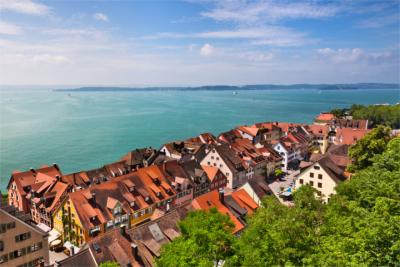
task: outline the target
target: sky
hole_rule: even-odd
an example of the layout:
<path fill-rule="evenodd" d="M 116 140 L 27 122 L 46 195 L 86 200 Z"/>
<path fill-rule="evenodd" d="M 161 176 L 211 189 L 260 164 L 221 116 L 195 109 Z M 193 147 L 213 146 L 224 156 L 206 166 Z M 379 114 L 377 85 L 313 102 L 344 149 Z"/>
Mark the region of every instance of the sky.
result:
<path fill-rule="evenodd" d="M 157 86 L 191 86 L 224 84 L 233 85 L 256 84 L 335 83 L 379 82 L 399 83 L 399 54 L 399 1 L 381 0 L 290 1 L 282 0 L 232 1 L 191 1 L 156 1 L 152 0 L 142 1 L 119 0 L 113 1 L 74 1 L 0 0 L 0 85 L 50 85 Z"/>

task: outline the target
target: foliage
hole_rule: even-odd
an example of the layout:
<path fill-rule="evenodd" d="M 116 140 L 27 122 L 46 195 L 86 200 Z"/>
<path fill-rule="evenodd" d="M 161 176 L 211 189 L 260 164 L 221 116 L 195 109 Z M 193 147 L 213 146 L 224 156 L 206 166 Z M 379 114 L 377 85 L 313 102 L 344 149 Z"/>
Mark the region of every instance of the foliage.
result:
<path fill-rule="evenodd" d="M 311 253 L 314 247 L 318 245 L 319 231 L 322 219 L 323 204 L 318 200 L 314 198 L 315 190 L 309 186 L 303 186 L 294 194 L 295 207 L 290 208 L 280 204 L 275 197 L 270 196 L 263 200 L 264 208 L 257 210 L 256 214 L 252 216 L 246 229 L 240 239 L 238 239 L 234 246 L 236 254 L 227 261 L 229 266 L 252 266 L 301 265 L 304 257 Z"/>
<path fill-rule="evenodd" d="M 391 129 L 389 127 L 379 126 L 370 132 L 366 136 L 361 139 L 354 145 L 349 149 L 349 156 L 352 158 L 353 162 L 349 169 L 351 171 L 359 170 L 367 167 L 372 164 L 373 156 L 381 153 L 385 150 L 387 142 L 390 140 L 390 133 Z"/>
<path fill-rule="evenodd" d="M 348 110 L 345 109 L 334 109 L 329 112 L 331 113 L 337 118 L 341 118 L 345 116 L 346 115 L 346 111 Z"/>
<path fill-rule="evenodd" d="M 101 267 L 120 267 L 120 266 L 117 262 L 111 261 L 107 261 L 102 263 L 98 266 Z"/>
<path fill-rule="evenodd" d="M 187 217 L 179 223 L 179 225 L 182 235 L 174 240 L 169 244 L 163 245 L 160 258 L 156 262 L 158 266 L 213 266 L 215 262 L 225 259 L 232 254 L 231 246 L 234 239 L 232 232 L 234 226 L 229 217 L 220 213 L 216 209 L 212 209 L 208 212 L 202 211 L 197 211 L 189 213 Z"/>
<path fill-rule="evenodd" d="M 279 177 L 283 175 L 284 174 L 283 170 L 279 169 L 275 169 L 274 173 L 275 175 L 275 177 Z"/>
<path fill-rule="evenodd" d="M 359 105 L 352 105 L 350 109 L 350 113 L 353 117 L 353 119 L 368 119 L 372 127 L 374 127 L 381 124 L 389 126 L 392 128 L 396 129 L 400 128 L 400 105 L 371 105 L 367 106 Z"/>
<path fill-rule="evenodd" d="M 289 208 L 281 205 L 273 198 L 264 199 L 264 209 L 259 209 L 250 220 L 247 228 L 234 245 L 235 254 L 227 262 L 229 266 L 274 266 L 279 265 L 298 266 L 302 265 L 319 266 L 398 266 L 400 258 L 400 138 L 394 138 L 387 143 L 381 153 L 376 152 L 372 157 L 369 166 L 356 172 L 352 179 L 342 183 L 336 189 L 337 193 L 326 206 L 314 199 L 313 189 L 307 186 L 301 187 L 295 194 L 295 207 Z"/>

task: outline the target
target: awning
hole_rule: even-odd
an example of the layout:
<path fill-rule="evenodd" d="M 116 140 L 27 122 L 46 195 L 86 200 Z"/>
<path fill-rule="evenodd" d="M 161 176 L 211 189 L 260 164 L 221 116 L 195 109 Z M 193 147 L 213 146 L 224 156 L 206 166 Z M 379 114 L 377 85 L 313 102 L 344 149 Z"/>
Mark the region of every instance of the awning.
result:
<path fill-rule="evenodd" d="M 60 245 L 62 241 L 59 239 L 55 240 L 50 243 L 50 246 L 55 246 Z"/>
<path fill-rule="evenodd" d="M 61 235 L 57 230 L 53 229 L 49 232 L 48 242 L 49 244 L 53 242 L 53 241 L 58 239 Z"/>

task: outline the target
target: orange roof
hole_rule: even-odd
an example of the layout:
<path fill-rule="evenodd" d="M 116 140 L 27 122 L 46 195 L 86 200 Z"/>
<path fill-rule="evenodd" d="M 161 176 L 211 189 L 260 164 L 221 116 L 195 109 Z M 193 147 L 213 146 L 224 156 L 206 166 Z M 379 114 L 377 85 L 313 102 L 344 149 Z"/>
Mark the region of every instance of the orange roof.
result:
<path fill-rule="evenodd" d="M 254 137 L 257 135 L 259 129 L 256 127 L 241 126 L 237 128 L 239 129 L 237 130 L 239 130 L 248 134 Z"/>
<path fill-rule="evenodd" d="M 329 113 L 322 113 L 318 115 L 315 120 L 320 121 L 330 121 L 335 119 L 335 116 L 333 114 Z"/>
<path fill-rule="evenodd" d="M 192 201 L 192 207 L 197 210 L 203 210 L 207 211 L 211 209 L 212 208 L 216 208 L 221 214 L 228 215 L 233 223 L 234 223 L 234 229 L 233 233 L 236 233 L 244 229 L 244 225 L 237 219 L 227 207 L 223 205 L 219 199 L 219 193 L 217 190 L 213 190 L 196 198 Z"/>
<path fill-rule="evenodd" d="M 255 203 L 253 199 L 252 199 L 244 189 L 239 189 L 241 190 L 236 191 L 231 194 L 234 200 L 243 208 L 247 210 L 249 214 L 252 214 L 258 207 L 257 203 Z"/>
<path fill-rule="evenodd" d="M 310 124 L 312 125 L 308 125 L 308 127 L 312 133 L 312 134 L 317 135 L 328 135 L 329 130 L 329 126 L 325 125 Z"/>
<path fill-rule="evenodd" d="M 337 138 L 336 142 L 343 144 L 352 145 L 356 143 L 357 141 L 358 140 L 364 137 L 370 130 L 361 129 L 343 128 L 340 128 L 336 129 L 336 138 Z"/>
<path fill-rule="evenodd" d="M 213 181 L 219 169 L 218 168 L 213 166 L 201 165 L 201 166 L 206 173 L 211 182 Z"/>
<path fill-rule="evenodd" d="M 108 207 L 106 208 L 113 209 L 114 209 L 118 201 L 118 200 L 115 199 L 111 197 L 108 197 L 106 206 Z"/>

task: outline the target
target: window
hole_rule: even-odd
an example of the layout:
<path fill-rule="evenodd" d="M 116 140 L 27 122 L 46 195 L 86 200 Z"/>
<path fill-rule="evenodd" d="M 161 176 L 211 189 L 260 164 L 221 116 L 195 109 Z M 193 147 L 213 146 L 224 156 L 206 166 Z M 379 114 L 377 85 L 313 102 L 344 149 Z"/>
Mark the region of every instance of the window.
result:
<path fill-rule="evenodd" d="M 206 163 L 209 165 L 212 163 L 208 162 Z"/>
<path fill-rule="evenodd" d="M 0 264 L 4 263 L 8 261 L 8 254 L 3 254 L 5 255 L 0 256 Z"/>
<path fill-rule="evenodd" d="M 300 184 L 303 184 L 304 182 L 303 178 L 302 180 L 301 178 L 299 181 Z"/>
<path fill-rule="evenodd" d="M 18 242 L 23 241 L 29 239 L 31 235 L 30 232 L 26 232 L 28 233 L 25 233 L 15 236 L 15 241 Z"/>
<path fill-rule="evenodd" d="M 314 186 L 314 182 L 312 181 L 310 181 L 310 185 L 313 186 Z"/>
<path fill-rule="evenodd" d="M 229 175 L 229 173 L 227 171 L 226 174 L 227 178 Z"/>
<path fill-rule="evenodd" d="M 322 177 L 322 174 L 318 174 L 318 179 L 322 179 L 323 175 Z"/>
<path fill-rule="evenodd" d="M 318 188 L 322 188 L 322 183 L 318 183 Z"/>
<path fill-rule="evenodd" d="M 112 227 L 113 225 L 113 221 L 111 220 L 107 222 L 106 226 L 108 227 Z"/>
<path fill-rule="evenodd" d="M 218 164 L 214 163 L 212 164 L 215 166 Z"/>
<path fill-rule="evenodd" d="M 223 166 L 224 165 L 220 164 L 219 167 L 222 168 Z"/>
<path fill-rule="evenodd" d="M 214 156 L 211 156 L 211 159 L 214 159 Z"/>
<path fill-rule="evenodd" d="M 4 250 L 4 242 L 0 240 L 0 252 Z"/>
<path fill-rule="evenodd" d="M 216 160 L 219 160 L 219 157 L 216 157 Z"/>
<path fill-rule="evenodd" d="M 310 172 L 310 177 L 313 178 L 314 177 L 314 173 Z"/>
<path fill-rule="evenodd" d="M 320 168 L 320 166 L 314 165 L 314 169 L 319 170 Z"/>
<path fill-rule="evenodd" d="M 6 232 L 7 226 L 6 224 L 0 224 L 0 233 L 2 233 Z"/>

